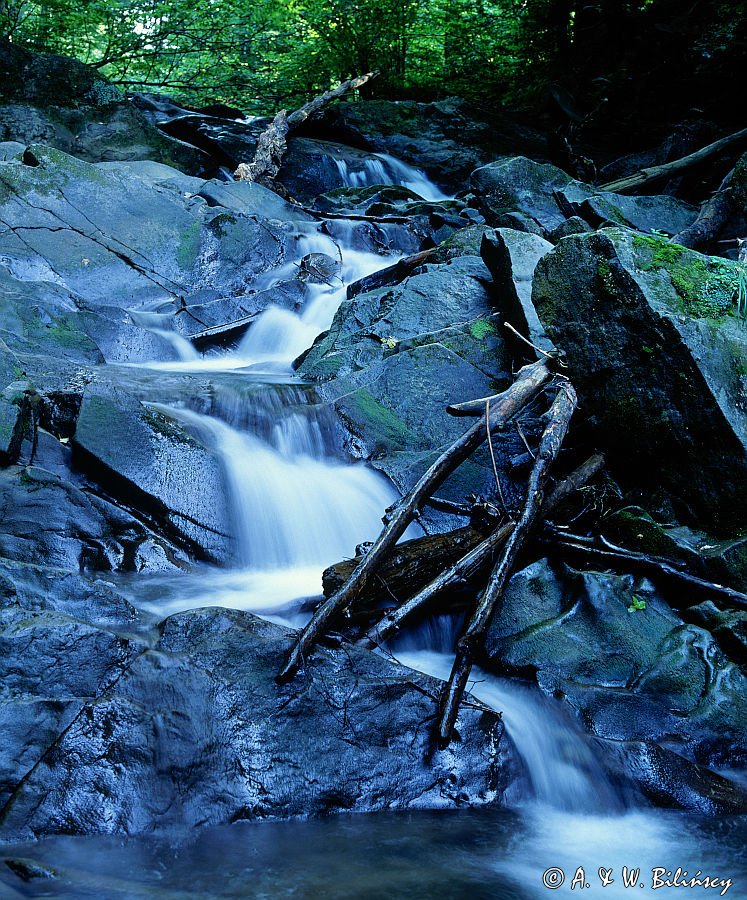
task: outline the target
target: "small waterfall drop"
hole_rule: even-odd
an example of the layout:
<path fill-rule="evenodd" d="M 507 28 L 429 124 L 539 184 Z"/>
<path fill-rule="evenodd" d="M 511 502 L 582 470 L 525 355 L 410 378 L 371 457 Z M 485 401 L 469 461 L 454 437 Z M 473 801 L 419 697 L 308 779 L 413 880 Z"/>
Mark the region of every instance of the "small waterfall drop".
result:
<path fill-rule="evenodd" d="M 344 186 L 359 187 L 394 184 L 406 187 L 425 200 L 436 202 L 452 199 L 440 189 L 420 170 L 384 153 L 378 153 L 365 160 L 361 169 L 352 169 L 346 160 L 339 159 L 335 161 Z"/>
<path fill-rule="evenodd" d="M 597 758 L 587 738 L 578 725 L 556 705 L 536 690 L 473 668 L 469 689 L 475 697 L 502 714 L 506 730 L 526 770 L 530 797 L 539 805 L 570 813 L 600 813 L 618 810 L 622 807 L 619 795 Z M 395 655 L 405 665 L 444 680 L 448 679 L 453 661 L 453 654 L 404 649 L 395 651 Z M 526 794 L 513 798 L 515 802 L 526 803 Z"/>

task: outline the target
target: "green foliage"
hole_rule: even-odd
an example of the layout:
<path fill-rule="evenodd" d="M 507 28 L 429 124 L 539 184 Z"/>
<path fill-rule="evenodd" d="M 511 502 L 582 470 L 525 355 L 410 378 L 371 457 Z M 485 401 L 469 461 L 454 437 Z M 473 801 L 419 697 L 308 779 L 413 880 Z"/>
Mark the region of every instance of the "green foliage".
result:
<path fill-rule="evenodd" d="M 633 612 L 645 610 L 647 606 L 646 601 L 636 595 L 631 595 L 631 605 L 628 606 L 628 612 L 633 613 Z"/>
<path fill-rule="evenodd" d="M 96 66 L 101 74 L 125 90 L 164 91 L 184 102 L 217 101 L 237 105 L 249 113 L 274 112 L 281 106 L 291 107 L 334 82 L 378 67 L 383 74 L 365 90 L 375 95 L 432 99 L 454 94 L 491 106 L 497 100 L 544 106 L 552 93 L 556 102 L 588 112 L 615 94 L 632 97 L 630 71 L 658 65 L 667 54 L 685 60 L 682 71 L 703 78 L 712 71 L 722 83 L 730 83 L 726 72 L 742 72 L 746 41 L 740 0 L 694 0 L 685 8 L 676 0 L 357 0 L 39 0 L 0 0 L 0 35 L 36 51 L 69 55 Z M 696 101 L 681 87 L 690 107 Z"/>

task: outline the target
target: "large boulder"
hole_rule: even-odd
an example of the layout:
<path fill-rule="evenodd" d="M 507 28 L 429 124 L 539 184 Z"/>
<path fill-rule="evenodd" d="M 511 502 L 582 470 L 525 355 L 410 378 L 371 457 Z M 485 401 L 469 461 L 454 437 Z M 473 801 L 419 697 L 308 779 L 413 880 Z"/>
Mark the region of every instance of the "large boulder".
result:
<path fill-rule="evenodd" d="M 43 559 L 47 565 L 70 571 L 175 571 L 177 566 L 186 565 L 186 557 L 164 537 L 155 534 L 128 510 L 97 494 L 97 486 L 83 478 L 73 467 L 70 447 L 39 427 L 31 439 L 24 442 L 24 456 L 19 463 L 0 472 L 0 515 L 3 524 L 0 534 L 0 556 L 29 564 Z M 133 498 L 130 494 L 123 501 L 131 504 Z"/>
<path fill-rule="evenodd" d="M 743 275 L 739 264 L 700 255 L 662 240 L 620 229 L 606 229 L 594 234 L 567 237 L 538 263 L 534 278 L 533 301 L 546 332 L 563 352 L 584 410 L 620 479 L 670 503 L 688 521 L 721 535 L 737 534 L 747 529 L 747 428 L 744 361 L 747 354 L 747 332 L 735 306 Z"/>
<path fill-rule="evenodd" d="M 552 350 L 552 344 L 547 336 L 534 308 L 531 298 L 534 273 L 538 263 L 552 248 L 552 244 L 538 235 L 506 228 L 498 228 L 484 234 L 480 249 L 481 256 L 493 278 L 496 301 L 504 318 L 536 346 L 546 351 Z M 521 349 L 526 352 L 526 345 Z"/>
<path fill-rule="evenodd" d="M 177 350 L 163 335 L 169 330 L 190 334 L 249 316 L 283 297 L 267 295 L 253 286 L 258 275 L 299 260 L 303 254 L 300 229 L 313 229 L 307 217 L 293 216 L 288 225 L 279 220 L 287 204 L 264 188 L 238 194 L 237 186 L 225 186 L 221 195 L 233 208 L 220 207 L 210 184 L 151 162 L 91 165 L 52 148 L 32 144 L 20 158 L 0 163 L 0 218 L 1 277 L 9 281 L 6 303 L 12 305 L 13 341 L 26 353 L 40 352 L 39 342 L 58 344 L 53 354 L 69 356 L 72 349 L 89 364 L 100 349 L 108 362 L 174 358 Z M 18 303 L 19 294 L 34 294 L 33 302 Z"/>
<path fill-rule="evenodd" d="M 306 674 L 283 688 L 274 682 L 278 666 L 294 637 L 292 632 L 243 612 L 220 609 L 196 610 L 166 619 L 152 649 L 107 628 L 84 624 L 59 613 L 5 609 L 0 631 L 7 728 L 0 755 L 0 835 L 7 841 L 57 833 L 136 833 L 156 829 L 389 808 L 453 807 L 499 803 L 512 777 L 511 757 L 499 717 L 480 705 L 463 705 L 458 722 L 460 743 L 442 752 L 431 747 L 430 728 L 439 683 L 363 650 L 318 650 Z M 19 651 L 33 639 L 34 652 Z"/>
<path fill-rule="evenodd" d="M 596 736 L 616 741 L 654 741 L 703 765 L 739 767 L 747 760 L 747 744 L 743 725 L 747 711 L 747 676 L 724 653 L 707 630 L 682 620 L 648 581 L 633 577 L 555 569 L 543 559 L 514 575 L 506 591 L 501 611 L 492 621 L 485 644 L 490 666 L 502 672 L 533 675 L 542 691 L 562 699 Z"/>
<path fill-rule="evenodd" d="M 229 525 L 221 466 L 218 459 L 208 451 L 175 422 L 156 410 L 145 406 L 123 390 L 100 382 L 86 390 L 72 441 L 76 463 L 120 501 L 138 509 L 157 524 L 159 529 L 181 541 L 192 551 L 209 559 L 226 559 L 229 554 Z"/>
<path fill-rule="evenodd" d="M 509 382 L 510 360 L 500 333 L 501 320 L 492 307 L 489 272 L 477 254 L 484 229 L 476 226 L 458 232 L 440 247 L 434 261 L 422 266 L 400 284 L 363 293 L 342 304 L 330 328 L 299 361 L 298 373 L 316 382 L 319 395 L 334 406 L 348 433 L 350 449 L 384 471 L 402 492 L 410 488 L 439 451 L 467 430 L 464 420 L 447 415 L 445 408 L 451 403 L 495 393 Z M 495 489 L 489 457 L 477 454 L 452 477 L 443 490 L 444 495 L 460 500 L 471 493 L 489 494 Z M 518 434 L 509 430 L 494 441 L 499 454 L 518 452 Z"/>
<path fill-rule="evenodd" d="M 42 142 L 91 162 L 107 160 L 156 160 L 197 173 L 206 161 L 198 150 L 162 134 L 110 83 L 95 69 L 74 59 L 46 54 L 33 54 L 7 41 L 0 41 L 0 141 Z"/>

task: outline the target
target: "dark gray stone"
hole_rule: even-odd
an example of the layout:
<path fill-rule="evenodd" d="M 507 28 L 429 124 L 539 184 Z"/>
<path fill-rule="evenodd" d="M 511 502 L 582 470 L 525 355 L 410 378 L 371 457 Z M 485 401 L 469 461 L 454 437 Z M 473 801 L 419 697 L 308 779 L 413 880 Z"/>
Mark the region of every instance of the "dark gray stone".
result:
<path fill-rule="evenodd" d="M 494 106 L 488 120 L 480 110 L 461 99 L 453 97 L 432 103 L 409 101 L 372 100 L 338 103 L 326 111 L 321 124 L 314 127 L 316 132 L 333 133 L 351 144 L 391 154 L 415 166 L 423 168 L 439 183 L 456 186 L 465 182 L 473 169 L 501 156 L 522 153 L 543 157 L 547 152 L 547 142 L 544 135 L 513 120 L 508 113 Z"/>
<path fill-rule="evenodd" d="M 701 764 L 739 767 L 747 757 L 747 745 L 743 725 L 747 711 L 747 677 L 722 652 L 711 635 L 702 628 L 684 622 L 645 579 L 588 572 L 556 571 L 543 559 L 516 574 L 508 585 L 500 614 L 494 617 L 485 643 L 491 667 L 519 674 L 532 673 L 543 691 L 562 698 L 596 736 L 617 741 L 654 741 Z M 634 609 L 634 597 L 646 604 L 644 609 Z"/>
<path fill-rule="evenodd" d="M 605 224 L 623 225 L 647 233 L 662 231 L 671 235 L 676 234 L 694 220 L 697 210 L 689 204 L 669 196 L 624 196 L 602 191 L 573 179 L 559 168 L 522 157 L 518 157 L 484 165 L 471 174 L 471 188 L 480 198 L 490 224 L 537 232 L 556 241 L 568 234 L 584 230 L 584 222 L 596 227 Z M 568 219 L 574 219 L 572 227 L 565 224 Z"/>
<path fill-rule="evenodd" d="M 217 459 L 177 424 L 160 413 L 146 407 L 124 391 L 104 384 L 98 384 L 85 392 L 73 440 L 75 460 L 90 476 L 123 502 L 140 510 L 178 540 L 182 540 L 194 552 L 211 559 L 226 559 L 230 549 L 228 520 L 221 467 Z"/>
<path fill-rule="evenodd" d="M 747 356 L 747 331 L 736 314 L 734 302 L 739 276 L 735 263 L 703 256 L 660 240 L 620 229 L 608 229 L 596 234 L 567 237 L 536 266 L 532 299 L 543 325 L 556 345 L 563 351 L 584 412 L 590 417 L 598 439 L 623 483 L 639 486 L 653 495 L 668 498 L 685 521 L 724 537 L 747 529 L 747 428 L 744 360 Z"/>
<path fill-rule="evenodd" d="M 503 317 L 535 345 L 546 351 L 553 349 L 552 343 L 546 334 L 532 303 L 531 296 L 534 272 L 540 259 L 552 249 L 552 244 L 538 236 L 508 229 L 499 228 L 485 234 L 482 240 L 480 251 L 482 258 L 493 276 L 496 300 Z M 524 355 L 528 348 L 524 346 Z"/>
<path fill-rule="evenodd" d="M 183 828 L 242 820 L 379 809 L 493 804 L 500 802 L 510 779 L 510 758 L 498 716 L 482 708 L 463 705 L 458 722 L 461 741 L 445 751 L 431 749 L 429 724 L 439 683 L 360 649 L 318 650 L 304 675 L 282 688 L 274 682 L 278 663 L 290 646 L 293 633 L 243 612 L 209 608 L 173 616 L 162 624 L 160 641 L 144 652 L 80 625 L 76 644 L 81 660 L 47 642 L 51 679 L 62 656 L 71 679 L 69 706 L 59 723 L 65 729 L 54 742 L 27 747 L 22 765 L 27 777 L 19 784 L 13 768 L 5 778 L 10 798 L 0 814 L 0 833 L 5 840 L 57 833 L 135 833 L 174 826 Z M 66 623 L 49 621 L 57 640 L 66 636 Z M 99 676 L 94 679 L 90 661 L 95 652 Z M 24 689 L 34 698 L 38 686 L 29 682 Z M 109 679 L 112 667 L 117 667 L 117 680 Z M 4 745 L 4 758 L 16 762 Z"/>

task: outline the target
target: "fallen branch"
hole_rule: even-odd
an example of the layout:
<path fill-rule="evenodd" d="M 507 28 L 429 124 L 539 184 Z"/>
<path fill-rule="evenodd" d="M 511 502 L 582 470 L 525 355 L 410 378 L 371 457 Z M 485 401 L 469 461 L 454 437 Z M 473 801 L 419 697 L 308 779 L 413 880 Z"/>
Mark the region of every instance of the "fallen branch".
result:
<path fill-rule="evenodd" d="M 401 536 L 423 503 L 437 488 L 485 439 L 487 432 L 486 418 L 482 418 L 451 445 L 427 470 L 412 489 L 389 510 L 384 529 L 343 587 L 322 604 L 300 634 L 276 680 L 280 683 L 288 682 L 303 664 L 304 655 L 314 646 L 332 618 L 344 610 L 358 595 L 379 567 L 390 550 Z M 550 377 L 550 371 L 544 362 L 538 362 L 520 369 L 515 383 L 496 399 L 492 406 L 489 427 L 493 429 L 501 428 L 529 402 Z"/>
<path fill-rule="evenodd" d="M 733 168 L 723 180 L 717 191 L 703 203 L 695 221 L 671 238 L 671 242 L 691 249 L 703 247 L 716 240 L 728 220 L 736 210 L 736 205 L 732 191 L 732 182 L 735 172 Z"/>
<path fill-rule="evenodd" d="M 437 595 L 451 587 L 464 583 L 481 571 L 491 560 L 495 551 L 506 541 L 515 528 L 515 522 L 509 522 L 498 527 L 485 539 L 400 606 L 387 612 L 368 632 L 359 642 L 364 646 L 372 648 L 381 644 L 402 628 L 403 623 L 421 610 Z M 601 454 L 595 454 L 559 483 L 543 503 L 540 515 L 544 518 L 549 517 L 571 494 L 590 481 L 603 470 L 605 461 Z"/>
<path fill-rule="evenodd" d="M 643 168 L 633 174 L 602 185 L 602 190 L 624 193 L 646 186 L 670 175 L 684 171 L 711 158 L 739 142 L 747 139 L 747 129 L 743 129 L 706 146 L 695 152 L 679 159 L 660 165 Z"/>
<path fill-rule="evenodd" d="M 457 644 L 456 654 L 449 680 L 443 692 L 438 734 L 439 743 L 444 748 L 450 741 L 460 705 L 472 667 L 475 651 L 483 639 L 488 625 L 514 567 L 517 558 L 541 511 L 545 486 L 551 465 L 557 456 L 567 433 L 570 421 L 577 404 L 576 392 L 570 382 L 563 382 L 548 414 L 548 422 L 541 439 L 535 463 L 530 475 L 525 505 L 520 518 L 513 530 L 492 572 L 472 618 Z"/>
<path fill-rule="evenodd" d="M 239 164 L 234 174 L 236 180 L 256 181 L 263 183 L 272 182 L 277 175 L 287 148 L 286 139 L 289 133 L 320 112 L 331 102 L 348 92 L 359 88 L 378 75 L 378 72 L 372 72 L 349 80 L 318 96 L 297 110 L 289 114 L 284 110 L 279 111 L 273 121 L 259 137 L 252 162 Z"/>
<path fill-rule="evenodd" d="M 485 536 L 471 526 L 464 526 L 448 532 L 423 536 L 398 544 L 365 589 L 356 599 L 356 603 L 363 603 L 372 607 L 383 598 L 397 601 L 412 594 L 437 575 L 440 569 L 456 561 L 480 542 Z M 322 575 L 324 596 L 331 596 L 343 586 L 366 554 L 353 559 L 341 561 L 327 568 Z"/>
<path fill-rule="evenodd" d="M 399 284 L 419 266 L 423 264 L 438 248 L 432 248 L 401 259 L 392 265 L 377 271 L 349 285 L 347 289 L 347 299 L 351 299 L 362 293 L 387 286 Z"/>
<path fill-rule="evenodd" d="M 725 603 L 740 609 L 747 609 L 747 595 L 727 587 L 696 577 L 677 567 L 670 561 L 626 549 L 607 542 L 604 546 L 600 546 L 595 539 L 572 534 L 556 528 L 547 527 L 546 531 L 548 536 L 547 544 L 557 552 L 562 550 L 604 565 L 611 568 L 622 568 L 627 572 L 636 570 L 652 577 L 661 577 L 666 580 L 684 587 L 689 587 L 712 598 L 717 598 Z M 692 603 L 677 602 L 674 597 L 667 599 L 674 608 L 687 608 L 701 601 L 695 599 Z"/>

